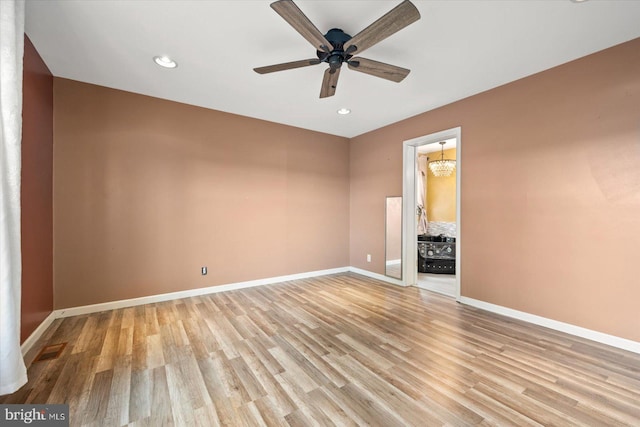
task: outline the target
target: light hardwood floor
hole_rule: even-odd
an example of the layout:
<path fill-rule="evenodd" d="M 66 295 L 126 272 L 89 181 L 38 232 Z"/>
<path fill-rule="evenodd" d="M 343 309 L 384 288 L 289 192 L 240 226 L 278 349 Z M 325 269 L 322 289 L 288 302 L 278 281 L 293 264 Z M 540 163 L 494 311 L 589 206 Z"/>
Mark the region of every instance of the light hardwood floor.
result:
<path fill-rule="evenodd" d="M 365 425 L 396 426 L 537 425 L 640 426 L 640 355 L 634 354 L 463 306 L 448 298 L 416 288 L 394 287 L 355 274 L 341 274 L 55 320 L 40 344 L 68 343 L 59 359 L 30 364 L 28 384 L 14 394 L 0 398 L 0 403 L 69 403 L 71 425 L 118 426 L 204 425 L 252 426 Z"/>

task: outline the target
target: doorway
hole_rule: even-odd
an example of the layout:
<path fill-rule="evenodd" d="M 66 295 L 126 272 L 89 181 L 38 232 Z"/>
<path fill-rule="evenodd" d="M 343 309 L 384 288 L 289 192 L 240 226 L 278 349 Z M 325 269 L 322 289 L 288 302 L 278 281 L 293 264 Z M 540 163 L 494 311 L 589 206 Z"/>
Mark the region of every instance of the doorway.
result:
<path fill-rule="evenodd" d="M 403 260 L 403 276 L 405 286 L 417 286 L 429 290 L 449 295 L 459 299 L 461 286 L 461 228 L 460 217 L 461 205 L 460 201 L 461 175 L 461 127 L 447 130 L 405 141 L 403 145 Z M 440 150 L 439 141 L 455 141 L 456 145 L 455 190 L 455 228 L 443 232 L 443 234 L 455 235 L 455 276 L 449 275 L 432 274 L 424 275 L 418 272 L 418 263 L 419 259 L 417 238 L 419 218 L 417 210 L 418 204 L 418 184 L 423 181 L 417 179 L 420 173 L 418 169 L 418 153 L 430 147 L 435 147 Z M 440 153 L 431 153 L 433 154 L 439 158 Z M 431 234 L 438 233 L 430 229 Z"/>

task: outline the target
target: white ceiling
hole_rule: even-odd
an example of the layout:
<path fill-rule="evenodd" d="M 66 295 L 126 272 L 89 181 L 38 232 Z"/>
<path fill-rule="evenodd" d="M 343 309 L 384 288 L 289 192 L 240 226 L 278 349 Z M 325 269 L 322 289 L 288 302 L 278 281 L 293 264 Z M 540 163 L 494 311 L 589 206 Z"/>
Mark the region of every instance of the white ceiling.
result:
<path fill-rule="evenodd" d="M 395 83 L 343 68 L 335 97 L 318 99 L 325 64 L 259 76 L 252 68 L 314 57 L 315 49 L 269 7 L 269 0 L 243 1 L 168 1 L 28 0 L 26 6 L 26 32 L 55 76 L 67 78 L 347 137 L 355 136 L 640 36 L 640 1 L 596 0 L 578 3 L 567 0 L 443 1 L 413 1 L 422 15 L 420 20 L 366 51 L 364 57 L 412 69 L 409 75 L 402 83 Z M 326 1 L 296 0 L 297 5 L 323 33 L 334 26 L 354 35 L 395 6 L 401 1 Z M 151 59 L 156 55 L 169 55 L 179 63 L 178 69 L 170 70 L 159 68 Z M 340 117 L 335 111 L 341 107 L 351 108 L 352 114 Z"/>

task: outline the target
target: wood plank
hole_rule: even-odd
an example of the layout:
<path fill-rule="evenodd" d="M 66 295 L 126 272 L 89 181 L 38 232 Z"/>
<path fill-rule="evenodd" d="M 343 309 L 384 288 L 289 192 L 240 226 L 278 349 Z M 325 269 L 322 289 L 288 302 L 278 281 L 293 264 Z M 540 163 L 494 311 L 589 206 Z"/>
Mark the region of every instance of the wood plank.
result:
<path fill-rule="evenodd" d="M 150 425 L 166 425 L 169 420 L 173 425 L 173 418 L 172 403 L 170 396 L 165 367 L 163 366 L 150 369 L 150 380 L 151 386 L 149 391 L 151 404 L 151 415 L 149 419 Z"/>
<path fill-rule="evenodd" d="M 134 370 L 131 374 L 131 380 L 129 400 L 129 422 L 137 421 L 151 416 L 150 375 L 152 371 L 144 369 L 146 370 Z"/>
<path fill-rule="evenodd" d="M 96 373 L 93 378 L 93 382 L 88 402 L 84 410 L 83 417 L 84 423 L 92 423 L 104 419 L 107 411 L 113 373 L 112 369 Z M 75 417 L 71 417 L 71 413 L 69 418 L 77 418 Z"/>
<path fill-rule="evenodd" d="M 58 359 L 32 363 L 35 351 L 29 352 L 28 383 L 13 395 L 0 396 L 0 403 L 69 403 L 72 425 L 102 426 L 115 425 L 147 426 L 196 425 L 214 426 L 267 425 L 410 425 L 485 426 L 596 425 L 621 426 L 640 425 L 640 355 L 457 304 L 454 300 L 419 289 L 391 286 L 367 277 L 346 273 L 59 319 L 52 323 L 36 346 L 68 343 Z"/>

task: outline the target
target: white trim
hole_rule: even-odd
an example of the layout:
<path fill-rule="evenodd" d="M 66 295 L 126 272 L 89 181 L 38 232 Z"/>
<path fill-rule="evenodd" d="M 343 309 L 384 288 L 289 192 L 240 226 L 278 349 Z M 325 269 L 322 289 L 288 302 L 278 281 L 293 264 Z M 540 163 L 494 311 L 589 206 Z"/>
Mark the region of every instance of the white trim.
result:
<path fill-rule="evenodd" d="M 387 266 L 394 265 L 402 264 L 401 263 L 402 259 L 397 259 L 393 260 L 387 260 L 386 263 Z"/>
<path fill-rule="evenodd" d="M 640 354 L 640 342 L 630 340 L 581 327 L 513 309 L 474 299 L 462 296 L 458 299 L 460 303 L 468 305 L 491 312 L 555 330 L 625 350 Z"/>
<path fill-rule="evenodd" d="M 341 267 L 332 269 L 322 270 L 248 281 L 188 290 L 154 295 L 129 299 L 56 310 L 56 318 L 67 317 L 78 315 L 98 312 L 108 310 L 166 301 L 234 290 L 277 283 L 320 276 L 332 274 L 343 273 L 349 271 L 349 267 Z"/>
<path fill-rule="evenodd" d="M 30 351 L 33 346 L 41 337 L 47 329 L 58 317 L 56 311 L 52 311 L 41 323 L 30 335 L 21 345 L 21 352 L 23 357 Z"/>
<path fill-rule="evenodd" d="M 461 157 L 462 149 L 461 127 L 457 127 L 404 141 L 403 146 L 403 230 L 402 234 L 403 242 L 403 278 L 405 286 L 417 286 L 417 255 L 416 232 L 417 228 L 415 211 L 416 203 L 416 179 L 415 175 L 416 167 L 416 151 L 418 146 L 434 143 L 444 140 L 455 138 L 457 142 L 456 153 L 456 255 L 456 301 L 461 299 L 461 249 L 462 245 L 461 236 Z"/>
<path fill-rule="evenodd" d="M 400 286 L 405 286 L 402 280 L 395 279 L 391 277 L 369 271 L 351 266 L 353 267 L 349 267 L 349 271 L 358 274 L 389 283 Z"/>
<path fill-rule="evenodd" d="M 415 172 L 416 147 L 410 144 L 416 140 L 404 141 L 403 152 L 403 207 L 402 236 L 403 250 L 402 277 L 405 286 L 415 285 L 417 281 L 417 249 L 416 244 L 409 243 L 416 240 L 417 228 L 417 224 L 415 212 L 416 207 Z"/>
<path fill-rule="evenodd" d="M 461 162 L 462 158 L 462 143 L 461 126 L 456 129 L 457 142 L 456 155 L 456 296 L 455 294 L 456 300 L 460 300 L 461 296 L 461 281 L 462 261 L 461 250 L 462 246 L 461 231 L 462 227 L 461 214 L 461 202 L 462 176 L 461 172 L 462 168 Z"/>
<path fill-rule="evenodd" d="M 405 286 L 403 281 L 351 266 L 275 277 L 176 292 L 98 304 L 56 310 L 49 314 L 45 319 L 24 342 L 21 346 L 21 350 L 23 357 L 45 332 L 55 319 L 151 303 L 228 291 L 301 279 L 347 272 L 351 272 L 399 286 Z M 640 342 L 633 341 L 535 315 L 501 306 L 466 297 L 459 297 L 458 301 L 464 304 L 538 325 L 570 334 L 636 353 L 640 353 Z"/>

